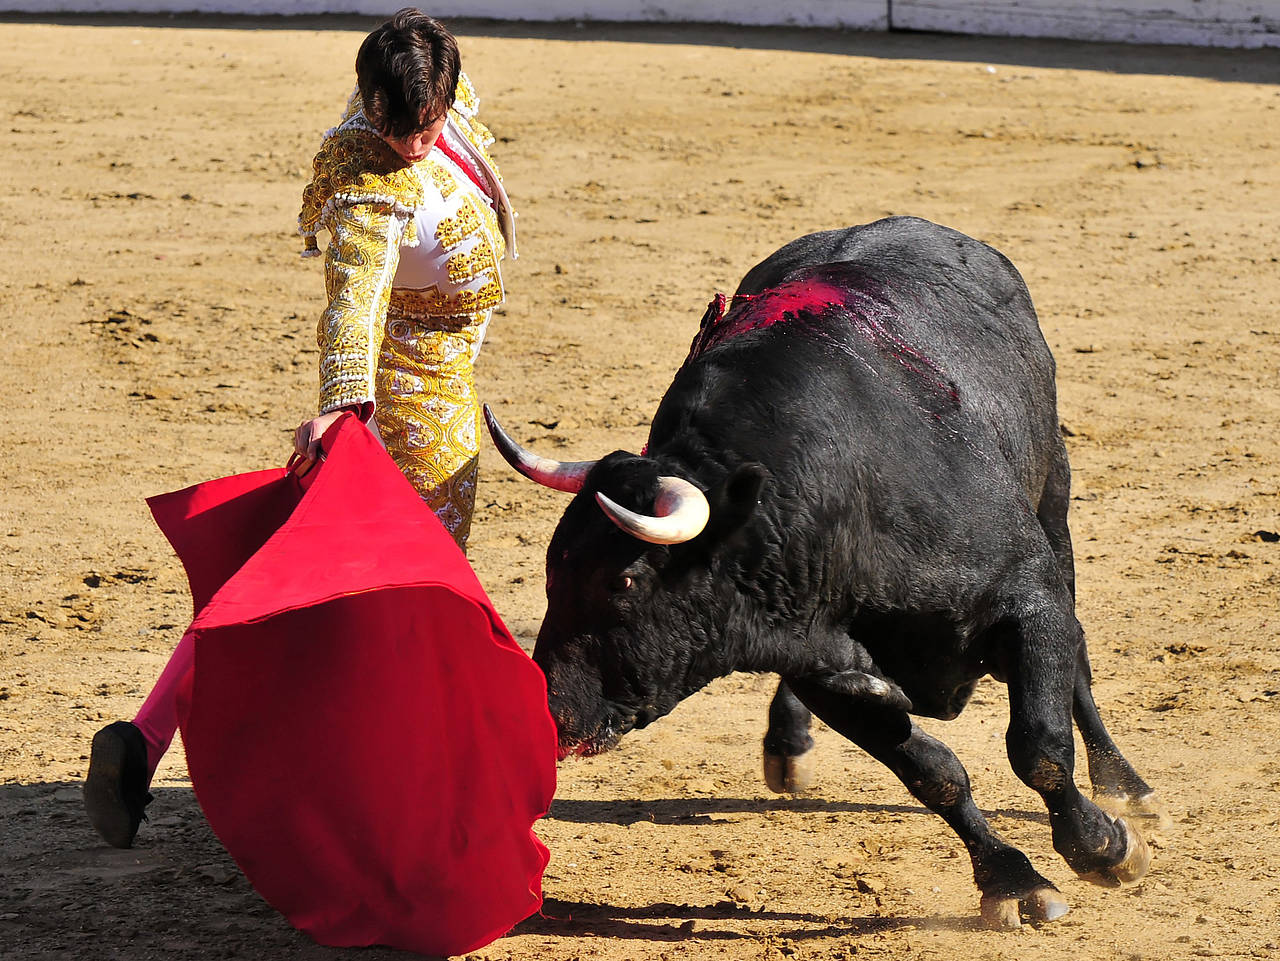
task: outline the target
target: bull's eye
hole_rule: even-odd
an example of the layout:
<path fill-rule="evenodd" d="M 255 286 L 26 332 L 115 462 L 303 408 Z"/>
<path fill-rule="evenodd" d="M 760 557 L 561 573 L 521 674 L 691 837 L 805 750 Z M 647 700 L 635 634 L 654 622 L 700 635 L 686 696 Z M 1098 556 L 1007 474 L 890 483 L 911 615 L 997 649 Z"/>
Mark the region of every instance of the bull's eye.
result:
<path fill-rule="evenodd" d="M 613 579 L 610 586 L 613 591 L 617 592 L 628 591 L 633 587 L 634 581 L 630 576 L 624 575 L 619 575 Z"/>

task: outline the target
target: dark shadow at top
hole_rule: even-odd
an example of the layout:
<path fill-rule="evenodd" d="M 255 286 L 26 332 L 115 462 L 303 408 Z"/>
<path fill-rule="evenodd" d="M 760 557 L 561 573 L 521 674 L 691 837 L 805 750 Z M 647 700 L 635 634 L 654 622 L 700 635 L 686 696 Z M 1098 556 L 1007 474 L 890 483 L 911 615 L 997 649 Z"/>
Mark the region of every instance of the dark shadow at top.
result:
<path fill-rule="evenodd" d="M 1096 71 L 1124 74 L 1190 76 L 1229 82 L 1280 84 L 1280 59 L 1275 48 L 1257 50 L 1088 42 L 1057 39 L 984 37 L 903 31 L 881 32 L 812 28 L 734 26 L 725 24 L 500 21 L 456 18 L 447 22 L 459 36 L 535 39 L 570 42 L 608 42 L 699 45 L 747 49 L 819 53 L 891 60 L 910 59 Z M 252 16 L 205 14 L 28 14 L 0 13 L 0 23 L 27 23 L 192 29 L 349 31 L 364 34 L 384 18 L 344 15 L 308 16 Z"/>

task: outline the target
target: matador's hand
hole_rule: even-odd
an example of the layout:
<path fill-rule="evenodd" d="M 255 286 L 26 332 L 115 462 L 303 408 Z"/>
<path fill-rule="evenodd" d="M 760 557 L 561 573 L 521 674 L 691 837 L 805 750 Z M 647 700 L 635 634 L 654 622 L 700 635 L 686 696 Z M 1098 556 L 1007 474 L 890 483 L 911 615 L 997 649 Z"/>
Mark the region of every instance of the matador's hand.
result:
<path fill-rule="evenodd" d="M 321 439 L 326 431 L 345 411 L 337 410 L 326 413 L 302 423 L 295 432 L 294 445 L 296 452 L 308 461 L 315 461 L 320 453 L 320 445 Z"/>

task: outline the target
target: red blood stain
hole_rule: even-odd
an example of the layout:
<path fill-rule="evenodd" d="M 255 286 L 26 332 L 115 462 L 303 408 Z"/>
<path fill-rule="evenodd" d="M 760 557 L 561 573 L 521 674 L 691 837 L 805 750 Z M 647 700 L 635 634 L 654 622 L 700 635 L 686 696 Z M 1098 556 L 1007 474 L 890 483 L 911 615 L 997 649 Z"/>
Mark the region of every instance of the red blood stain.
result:
<path fill-rule="evenodd" d="M 821 276 L 812 275 L 783 283 L 754 295 L 736 295 L 729 306 L 725 294 L 717 294 L 708 306 L 690 348 L 686 365 L 710 349 L 740 334 L 803 318 L 811 332 L 828 336 L 822 322 L 834 311 L 845 312 L 863 339 L 891 357 L 930 390 L 950 402 L 959 402 L 958 392 L 939 366 L 890 328 L 891 316 L 888 304 L 870 291 L 836 283 Z M 939 411 L 930 411 L 931 416 L 938 417 Z"/>

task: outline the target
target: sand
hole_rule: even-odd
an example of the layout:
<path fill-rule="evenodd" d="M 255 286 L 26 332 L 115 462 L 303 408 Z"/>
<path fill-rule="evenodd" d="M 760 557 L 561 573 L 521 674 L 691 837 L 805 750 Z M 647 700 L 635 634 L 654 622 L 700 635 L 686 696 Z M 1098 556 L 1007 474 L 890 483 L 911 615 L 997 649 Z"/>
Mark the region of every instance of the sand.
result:
<path fill-rule="evenodd" d="M 552 850 L 545 911 L 474 956 L 486 959 L 812 958 L 1153 959 L 1278 956 L 1280 889 L 1280 466 L 1279 415 L 1280 73 L 1272 53 L 965 38 L 683 27 L 534 26 L 459 24 L 462 49 L 518 211 L 521 258 L 505 270 L 510 296 L 479 361 L 481 392 L 521 441 L 565 460 L 636 448 L 709 299 L 779 245 L 805 232 L 908 213 L 945 223 L 998 246 L 1025 274 L 1059 365 L 1060 404 L 1074 470 L 1073 521 L 1081 600 L 1102 711 L 1121 747 L 1156 788 L 1173 815 L 1146 881 L 1114 891 L 1079 881 L 1053 852 L 1040 800 L 1011 775 L 1003 750 L 1005 689 L 989 679 L 958 721 L 927 723 L 968 765 L 979 804 L 1071 901 L 1066 919 L 1010 934 L 981 931 L 968 859 L 956 838 L 877 764 L 824 728 L 816 786 L 801 798 L 774 797 L 761 782 L 759 741 L 773 678 L 736 675 L 717 682 L 607 756 L 561 764 L 558 798 L 538 830 Z M 298 259 L 293 219 L 312 153 L 344 101 L 365 19 L 275 20 L 160 18 L 0 22 L 2 331 L 7 428 L 0 432 L 0 957 L 65 959 L 339 958 L 291 929 L 248 885 L 203 822 L 177 748 L 158 771 L 150 817 L 131 852 L 104 848 L 85 821 L 78 792 L 93 731 L 132 714 L 191 616 L 183 575 L 142 503 L 145 495 L 286 460 L 292 428 L 314 409 L 319 267 Z M 486 448 L 471 561 L 515 635 L 531 646 L 543 612 L 542 553 L 567 499 L 518 478 Z"/>

